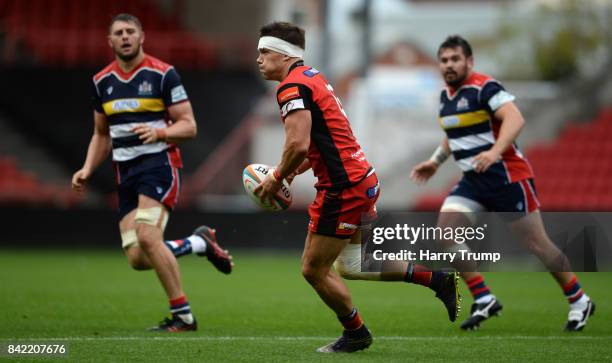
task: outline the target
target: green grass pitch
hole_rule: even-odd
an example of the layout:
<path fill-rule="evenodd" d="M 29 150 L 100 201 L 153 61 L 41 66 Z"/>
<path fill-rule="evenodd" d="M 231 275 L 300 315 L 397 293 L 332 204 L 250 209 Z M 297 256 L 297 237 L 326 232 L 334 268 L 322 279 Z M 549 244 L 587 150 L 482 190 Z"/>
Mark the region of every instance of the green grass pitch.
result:
<path fill-rule="evenodd" d="M 597 310 L 583 333 L 569 334 L 561 332 L 567 313 L 567 304 L 558 286 L 547 273 L 507 273 L 485 274 L 488 284 L 504 304 L 504 315 L 486 322 L 477 332 L 462 332 L 458 326 L 465 317 L 472 301 L 462 284 L 463 311 L 458 321 L 453 324 L 448 321 L 442 305 L 427 288 L 401 283 L 365 282 L 348 282 L 355 303 L 375 337 L 374 344 L 366 351 L 353 354 L 328 356 L 315 353 L 314 349 L 334 339 L 340 332 L 339 324 L 300 275 L 299 252 L 282 254 L 235 252 L 236 269 L 232 275 L 226 276 L 215 271 L 205 258 L 186 256 L 180 260 L 185 290 L 200 326 L 199 332 L 169 335 L 144 331 L 167 315 L 167 302 L 153 272 L 137 272 L 130 269 L 120 251 L 14 251 L 2 250 L 0 256 L 0 342 L 34 342 L 53 339 L 69 345 L 69 357 L 43 359 L 63 361 L 197 362 L 284 361 L 379 361 L 383 362 L 406 361 L 474 362 L 559 361 L 612 361 L 612 273 L 583 273 L 578 275 L 587 292 L 597 302 Z M 0 360 L 24 361 L 23 358 L 8 358 L 0 354 Z"/>

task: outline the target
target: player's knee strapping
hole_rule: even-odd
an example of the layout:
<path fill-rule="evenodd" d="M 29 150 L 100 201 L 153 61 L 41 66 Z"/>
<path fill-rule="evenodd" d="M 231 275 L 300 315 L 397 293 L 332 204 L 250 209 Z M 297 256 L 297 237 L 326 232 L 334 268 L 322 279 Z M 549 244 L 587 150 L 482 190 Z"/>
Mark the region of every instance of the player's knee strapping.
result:
<path fill-rule="evenodd" d="M 165 228 L 168 220 L 168 213 L 166 213 L 162 207 L 152 207 L 150 208 L 138 208 L 136 212 L 135 219 L 135 223 L 139 223 L 146 224 L 158 227 L 162 229 L 162 232 Z"/>
<path fill-rule="evenodd" d="M 440 212 L 462 213 L 468 220 L 471 224 L 475 224 L 477 221 L 477 213 L 484 211 L 484 207 L 477 202 L 460 196 L 448 196 L 445 200 L 441 208 Z"/>
<path fill-rule="evenodd" d="M 340 254 L 334 263 L 334 267 L 340 276 L 346 279 L 353 280 L 381 280 L 381 272 L 362 272 L 361 245 L 359 244 L 348 244 Z"/>

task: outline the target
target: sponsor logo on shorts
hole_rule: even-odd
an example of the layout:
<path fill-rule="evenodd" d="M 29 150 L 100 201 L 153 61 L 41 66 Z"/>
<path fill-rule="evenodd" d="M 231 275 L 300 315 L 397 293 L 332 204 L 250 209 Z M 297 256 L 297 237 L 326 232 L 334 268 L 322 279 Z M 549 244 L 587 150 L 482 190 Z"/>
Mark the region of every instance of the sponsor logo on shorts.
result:
<path fill-rule="evenodd" d="M 523 207 L 523 202 L 519 202 L 516 204 L 516 208 L 518 211 L 522 211 L 524 206 Z"/>
<path fill-rule="evenodd" d="M 156 188 L 156 192 L 159 194 L 162 194 L 163 190 L 161 187 L 157 186 Z"/>
<path fill-rule="evenodd" d="M 113 86 L 109 86 L 107 89 L 107 94 L 110 95 L 113 91 Z"/>
<path fill-rule="evenodd" d="M 338 226 L 338 229 L 341 230 L 355 230 L 359 227 L 357 225 L 344 222 L 340 222 Z"/>

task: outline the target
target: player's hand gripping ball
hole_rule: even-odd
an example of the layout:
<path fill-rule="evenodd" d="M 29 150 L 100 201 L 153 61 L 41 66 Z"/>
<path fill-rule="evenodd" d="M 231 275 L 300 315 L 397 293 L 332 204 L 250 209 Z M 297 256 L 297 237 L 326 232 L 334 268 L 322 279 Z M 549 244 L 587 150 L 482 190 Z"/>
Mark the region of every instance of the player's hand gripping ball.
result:
<path fill-rule="evenodd" d="M 287 181 L 283 180 L 283 184 L 276 194 L 271 203 L 262 203 L 259 197 L 253 193 L 255 188 L 261 184 L 261 183 L 269 173 L 274 172 L 272 167 L 262 164 L 249 164 L 243 171 L 242 178 L 244 187 L 247 194 L 257 205 L 266 210 L 271 211 L 277 211 L 286 210 L 292 204 L 292 195 Z"/>

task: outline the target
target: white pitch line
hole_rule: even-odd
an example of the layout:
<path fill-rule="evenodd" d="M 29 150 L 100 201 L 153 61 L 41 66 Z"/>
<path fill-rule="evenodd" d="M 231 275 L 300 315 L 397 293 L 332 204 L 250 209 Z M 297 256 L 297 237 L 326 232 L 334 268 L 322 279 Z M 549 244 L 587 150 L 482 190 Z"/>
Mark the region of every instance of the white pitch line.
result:
<path fill-rule="evenodd" d="M 46 341 L 46 342 L 59 341 L 149 341 L 153 340 L 158 341 L 267 341 L 271 340 L 276 341 L 307 341 L 332 340 L 338 337 L 310 336 L 218 336 L 174 337 L 167 337 L 153 336 L 149 337 L 135 336 L 126 336 L 124 337 L 66 337 L 44 338 L 2 338 L 0 341 L 9 341 L 13 342 L 22 341 Z M 399 341 L 437 341 L 442 340 L 446 341 L 451 340 L 565 340 L 569 341 L 576 340 L 612 340 L 612 336 L 525 336 L 519 335 L 517 336 L 378 336 L 374 336 L 374 340 Z"/>

